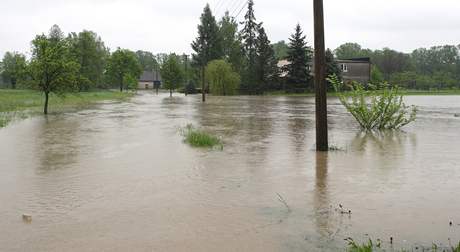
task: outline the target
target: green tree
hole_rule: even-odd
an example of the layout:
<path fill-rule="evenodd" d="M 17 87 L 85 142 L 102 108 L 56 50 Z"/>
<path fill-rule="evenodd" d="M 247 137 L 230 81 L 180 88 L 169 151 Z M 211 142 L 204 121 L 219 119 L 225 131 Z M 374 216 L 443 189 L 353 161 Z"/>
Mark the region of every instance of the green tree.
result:
<path fill-rule="evenodd" d="M 382 73 L 376 65 L 372 65 L 371 68 L 371 81 L 369 81 L 373 84 L 375 84 L 382 83 L 384 80 L 384 78 Z"/>
<path fill-rule="evenodd" d="M 243 70 L 242 67 L 244 62 L 244 58 L 241 38 L 238 33 L 238 24 L 235 19 L 235 18 L 230 16 L 228 10 L 219 23 L 219 28 L 220 36 L 222 40 L 223 58 L 227 61 L 232 65 L 233 69 L 239 73 Z"/>
<path fill-rule="evenodd" d="M 258 36 L 256 42 L 256 53 L 257 51 L 256 60 L 256 84 L 255 93 L 261 93 L 265 91 L 270 87 L 272 83 L 276 81 L 279 74 L 277 62 L 273 48 L 270 41 L 267 36 L 265 30 L 260 23 L 258 31 Z"/>
<path fill-rule="evenodd" d="M 378 66 L 382 73 L 384 77 L 384 79 L 388 81 L 391 75 L 398 72 L 409 71 L 411 68 L 410 56 L 407 54 L 395 51 L 388 48 L 383 48 L 383 50 L 376 50 L 372 53 L 371 58 L 373 63 Z"/>
<path fill-rule="evenodd" d="M 370 57 L 372 52 L 371 50 L 367 49 L 363 49 L 360 44 L 354 43 L 345 43 L 340 46 L 336 49 L 334 51 L 335 54 L 338 59 L 347 59 L 363 57 Z"/>
<path fill-rule="evenodd" d="M 168 56 L 168 57 L 162 65 L 161 68 L 161 74 L 164 85 L 164 87 L 170 91 L 170 97 L 172 97 L 172 94 L 174 90 L 179 88 L 183 83 L 183 69 L 180 63 L 179 64 L 178 56 L 174 54 L 172 54 Z"/>
<path fill-rule="evenodd" d="M 38 35 L 32 42 L 32 57 L 28 69 L 28 71 L 35 87 L 42 91 L 45 95 L 44 114 L 48 114 L 49 93 L 54 93 L 61 94 L 67 91 L 72 91 L 76 89 L 76 82 L 79 69 L 79 64 L 71 56 L 69 48 L 70 48 L 68 41 L 63 38 L 62 33 L 58 26 L 56 25 L 52 27 L 48 36 L 42 35 Z"/>
<path fill-rule="evenodd" d="M 223 95 L 223 96 L 236 94 L 237 90 L 238 90 L 240 81 L 240 77 L 238 73 L 234 71 L 230 63 L 229 63 L 224 60 L 213 60 L 207 65 L 206 72 L 207 80 L 209 84 L 210 88 L 210 92 L 215 95 Z"/>
<path fill-rule="evenodd" d="M 24 55 L 17 52 L 6 52 L 3 58 L 2 69 L 1 75 L 4 82 L 9 83 L 12 89 L 16 88 L 18 82 L 24 79 L 26 72 L 26 59 Z"/>
<path fill-rule="evenodd" d="M 242 89 L 251 94 L 256 92 L 257 78 L 256 79 L 257 41 L 257 36 L 259 25 L 256 21 L 254 13 L 254 4 L 253 0 L 248 0 L 248 9 L 244 17 L 244 21 L 242 22 L 243 28 L 241 32 L 241 36 L 243 41 L 243 47 L 245 55 L 245 70 L 242 76 L 243 78 Z"/>
<path fill-rule="evenodd" d="M 330 76 L 334 75 L 340 80 L 342 80 L 341 74 L 342 74 L 341 70 L 339 67 L 339 65 L 336 60 L 334 56 L 334 55 L 330 49 L 327 49 L 325 53 L 326 63 L 326 76 Z M 327 80 L 329 90 L 333 90 L 333 88 L 332 83 L 331 83 L 328 81 Z"/>
<path fill-rule="evenodd" d="M 295 33 L 290 38 L 289 48 L 287 60 L 289 61 L 289 64 L 285 66 L 285 70 L 287 73 L 287 82 L 289 89 L 297 91 L 311 87 L 312 78 L 308 69 L 309 63 L 312 59 L 312 49 L 307 46 L 306 38 L 303 34 L 302 29 L 298 23 L 295 29 Z"/>
<path fill-rule="evenodd" d="M 288 57 L 288 52 L 289 48 L 288 46 L 284 40 L 282 40 L 278 42 L 274 44 L 273 43 L 273 47 L 275 54 L 275 56 L 278 61 L 281 60 L 286 59 L 287 55 Z"/>
<path fill-rule="evenodd" d="M 109 57 L 107 65 L 106 73 L 109 81 L 113 81 L 115 83 L 119 86 L 120 92 L 122 92 L 125 86 L 124 80 L 126 75 L 129 75 L 139 77 L 142 71 L 140 64 L 135 53 L 131 51 L 126 49 L 121 49 L 119 48 Z"/>
<path fill-rule="evenodd" d="M 153 53 L 145 51 L 138 50 L 136 53 L 138 59 L 142 69 L 145 71 L 149 71 L 158 70 L 159 68 L 159 64 L 156 59 Z"/>
<path fill-rule="evenodd" d="M 79 84 L 78 82 L 79 91 L 86 91 L 101 84 L 103 80 L 103 76 L 108 56 L 109 58 L 109 51 L 100 37 L 94 32 L 85 30 L 79 33 L 70 33 L 68 37 L 71 47 L 70 49 L 73 56 L 80 65 L 79 78 Z"/>
<path fill-rule="evenodd" d="M 192 42 L 191 46 L 195 53 L 192 56 L 196 66 L 201 67 L 202 91 L 202 97 L 203 103 L 205 100 L 205 69 L 208 62 L 215 59 L 219 59 L 222 55 L 222 44 L 221 40 L 218 26 L 215 18 L 212 14 L 209 4 L 208 3 L 205 7 L 200 19 L 200 23 L 198 26 L 198 37 Z"/>

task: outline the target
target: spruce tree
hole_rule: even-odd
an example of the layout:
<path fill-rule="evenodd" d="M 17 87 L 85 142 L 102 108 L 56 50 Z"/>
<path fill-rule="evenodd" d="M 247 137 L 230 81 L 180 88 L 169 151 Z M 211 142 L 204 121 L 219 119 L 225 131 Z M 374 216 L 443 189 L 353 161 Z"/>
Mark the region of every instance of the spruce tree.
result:
<path fill-rule="evenodd" d="M 310 75 L 309 64 L 312 59 L 312 49 L 307 46 L 306 38 L 303 34 L 303 32 L 299 24 L 297 24 L 295 32 L 290 39 L 288 54 L 287 59 L 290 63 L 284 68 L 287 73 L 287 82 L 288 88 L 292 91 L 302 91 L 308 88 L 312 88 L 312 76 Z"/>
<path fill-rule="evenodd" d="M 229 12 L 227 11 L 219 23 L 219 29 L 220 35 L 222 42 L 222 48 L 223 58 L 232 65 L 233 70 L 240 74 L 241 74 L 244 58 L 242 45 L 241 38 L 238 32 L 238 24 L 235 19 L 235 18 L 230 16 Z"/>
<path fill-rule="evenodd" d="M 222 56 L 222 48 L 218 25 L 215 18 L 212 14 L 209 4 L 207 4 L 204 9 L 203 13 L 200 18 L 201 22 L 198 26 L 198 36 L 192 44 L 191 43 L 192 48 L 195 52 L 193 56 L 194 63 L 201 68 L 202 88 L 203 103 L 205 100 L 205 67 L 211 60 L 218 59 Z"/>
<path fill-rule="evenodd" d="M 271 85 L 275 81 L 278 74 L 277 61 L 275 57 L 275 53 L 270 41 L 267 36 L 265 30 L 260 23 L 258 30 L 258 35 L 256 43 L 256 49 L 257 53 L 256 60 L 256 76 L 257 80 L 256 85 L 256 92 L 261 93 L 269 89 Z"/>
<path fill-rule="evenodd" d="M 242 89 L 251 94 L 255 92 L 256 78 L 256 60 L 257 52 L 256 47 L 258 24 L 255 17 L 253 8 L 254 4 L 253 0 L 248 0 L 248 9 L 243 21 L 242 24 L 244 26 L 241 32 L 241 36 L 243 40 L 243 47 L 245 55 L 246 60 L 245 64 L 246 68 L 244 72 L 243 77 Z"/>

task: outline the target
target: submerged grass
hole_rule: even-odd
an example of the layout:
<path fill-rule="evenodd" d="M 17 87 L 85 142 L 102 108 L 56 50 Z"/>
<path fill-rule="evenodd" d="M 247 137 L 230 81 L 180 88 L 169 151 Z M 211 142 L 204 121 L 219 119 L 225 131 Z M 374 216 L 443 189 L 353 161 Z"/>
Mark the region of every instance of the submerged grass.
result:
<path fill-rule="evenodd" d="M 24 118 L 42 113 L 44 102 L 44 94 L 40 92 L 32 90 L 14 90 L 0 89 L 0 128 L 5 126 L 13 120 Z M 59 95 L 50 94 L 49 108 L 52 113 L 67 111 L 82 108 L 104 100 L 123 100 L 127 99 L 133 95 L 132 93 L 124 93 L 109 91 L 93 91 L 91 92 L 85 92 L 68 94 L 57 96 Z"/>
<path fill-rule="evenodd" d="M 383 248 L 381 240 L 377 239 L 375 242 L 371 239 L 364 243 L 359 243 L 351 238 L 344 239 L 348 242 L 347 252 L 366 252 L 387 251 Z M 441 247 L 434 243 L 430 247 L 416 246 L 410 250 L 404 249 L 399 249 L 401 250 L 394 249 L 392 243 L 390 251 L 398 251 L 402 252 L 415 251 L 438 252 L 438 251 L 447 252 L 460 252 L 460 241 L 458 244 Z"/>
<path fill-rule="evenodd" d="M 181 134 L 184 138 L 184 141 L 194 147 L 208 147 L 210 148 L 215 147 L 219 147 L 222 151 L 223 147 L 223 144 L 221 140 L 221 139 L 206 132 L 202 130 L 194 128 L 193 124 L 188 124 L 187 126 L 181 129 Z"/>

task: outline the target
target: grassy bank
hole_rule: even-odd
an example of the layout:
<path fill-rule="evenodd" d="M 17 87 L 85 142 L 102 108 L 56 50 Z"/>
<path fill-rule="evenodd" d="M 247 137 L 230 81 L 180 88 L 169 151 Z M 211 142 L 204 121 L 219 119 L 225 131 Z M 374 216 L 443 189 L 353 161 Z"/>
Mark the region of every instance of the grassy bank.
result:
<path fill-rule="evenodd" d="M 460 89 L 456 89 L 452 90 L 429 90 L 431 91 L 425 90 L 402 90 L 402 94 L 410 96 L 423 95 L 460 95 Z M 290 96 L 297 97 L 295 96 L 302 97 L 314 97 L 315 93 L 310 92 L 300 93 L 287 93 L 283 91 L 273 91 L 265 93 L 265 95 L 272 96 Z M 331 97 L 337 97 L 337 93 L 335 92 L 328 92 L 328 96 Z"/>
<path fill-rule="evenodd" d="M 0 89 L 0 127 L 4 127 L 12 120 L 42 113 L 44 102 L 44 95 L 43 93 L 31 90 L 14 90 Z M 80 109 L 101 101 L 108 100 L 125 100 L 132 96 L 132 93 L 124 93 L 108 91 L 95 91 L 91 92 L 84 92 L 71 94 L 67 94 L 63 96 L 58 96 L 53 94 L 50 96 L 49 107 L 51 113 Z"/>

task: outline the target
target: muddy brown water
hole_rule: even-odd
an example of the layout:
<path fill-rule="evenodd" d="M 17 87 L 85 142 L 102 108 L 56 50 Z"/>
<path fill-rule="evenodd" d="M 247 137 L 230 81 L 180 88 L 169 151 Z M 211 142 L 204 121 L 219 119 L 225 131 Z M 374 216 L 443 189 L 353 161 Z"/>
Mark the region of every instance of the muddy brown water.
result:
<path fill-rule="evenodd" d="M 330 142 L 343 150 L 321 155 L 314 152 L 314 99 L 305 97 L 210 97 L 208 103 L 201 105 L 199 96 L 178 96 L 170 100 L 166 94 L 158 96 L 142 92 L 128 103 L 105 103 L 80 112 L 32 118 L 14 123 L 0 130 L 0 251 L 323 251 L 344 249 L 346 236 L 364 240 L 367 235 L 387 241 L 394 236 L 395 246 L 410 247 L 414 244 L 430 245 L 432 241 L 447 243 L 449 238 L 460 240 L 460 118 L 454 116 L 460 109 L 460 96 L 415 96 L 406 98 L 406 103 L 419 106 L 419 119 L 401 132 L 374 134 L 361 133 L 357 125 L 334 98 L 329 100 Z M 182 142 L 178 128 L 192 123 L 222 137 L 225 143 L 223 151 L 192 148 Z M 342 214 L 336 209 L 340 203 L 353 214 Z M 24 213 L 32 215 L 32 222 L 26 223 L 21 219 Z"/>

